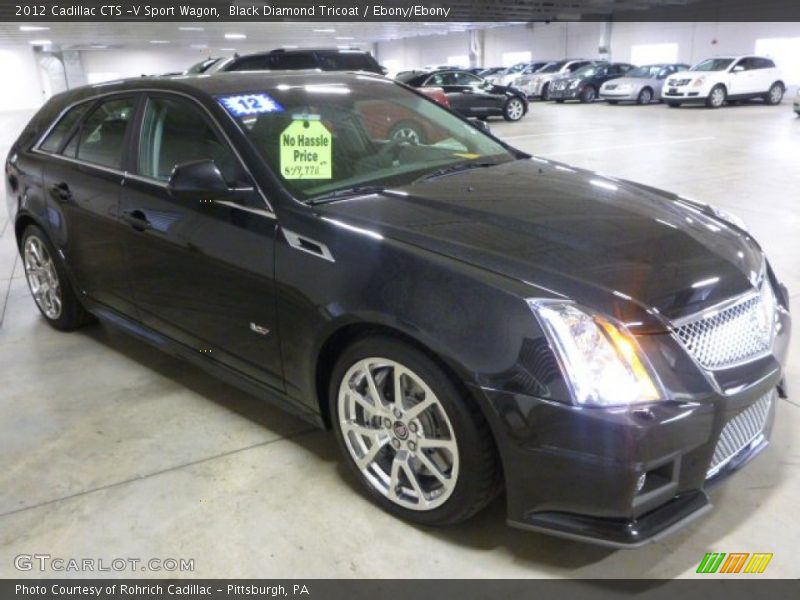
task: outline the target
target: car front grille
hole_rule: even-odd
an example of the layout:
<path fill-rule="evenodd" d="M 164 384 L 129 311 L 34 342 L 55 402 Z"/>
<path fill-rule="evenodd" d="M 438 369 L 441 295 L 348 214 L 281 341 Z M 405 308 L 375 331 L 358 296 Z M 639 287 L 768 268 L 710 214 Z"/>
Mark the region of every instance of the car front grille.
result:
<path fill-rule="evenodd" d="M 667 85 L 673 87 L 682 87 L 687 85 L 690 83 L 691 79 L 670 79 Z"/>
<path fill-rule="evenodd" d="M 675 328 L 675 334 L 698 363 L 708 369 L 720 369 L 730 367 L 765 354 L 771 349 L 773 315 L 766 315 L 762 293 L 748 296 L 726 309 L 711 312 Z M 770 285 L 766 281 L 762 287 Z"/>
<path fill-rule="evenodd" d="M 707 478 L 714 476 L 729 462 L 741 452 L 752 445 L 762 435 L 766 425 L 770 409 L 777 395 L 774 389 L 760 398 L 756 402 L 732 419 L 724 426 L 714 451 L 711 463 L 707 472 Z"/>

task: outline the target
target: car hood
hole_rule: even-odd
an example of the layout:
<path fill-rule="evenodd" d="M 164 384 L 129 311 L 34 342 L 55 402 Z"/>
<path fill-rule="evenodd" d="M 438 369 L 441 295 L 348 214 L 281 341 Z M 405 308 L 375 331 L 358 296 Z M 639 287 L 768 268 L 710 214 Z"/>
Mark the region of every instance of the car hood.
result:
<path fill-rule="evenodd" d="M 315 207 L 323 216 L 512 278 L 531 287 L 530 296 L 559 294 L 638 326 L 640 331 L 663 331 L 670 320 L 692 314 L 752 289 L 764 263 L 760 247 L 743 232 L 711 215 L 700 205 L 668 193 L 537 158 L 531 158 L 452 174 L 375 194 Z"/>

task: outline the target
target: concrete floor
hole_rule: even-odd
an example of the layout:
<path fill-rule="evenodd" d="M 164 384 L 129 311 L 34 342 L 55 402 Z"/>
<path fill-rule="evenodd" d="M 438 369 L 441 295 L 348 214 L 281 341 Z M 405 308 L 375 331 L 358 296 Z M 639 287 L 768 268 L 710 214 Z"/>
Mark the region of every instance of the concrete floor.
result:
<path fill-rule="evenodd" d="M 612 551 L 507 528 L 502 500 L 466 524 L 445 529 L 414 527 L 387 516 L 365 499 L 340 464 L 332 435 L 320 432 L 126 336 L 97 326 L 74 334 L 57 334 L 42 321 L 30 297 L 13 246 L 12 229 L 0 218 L 0 441 L 0 577 L 25 576 L 13 568 L 13 557 L 21 553 L 43 553 L 68 558 L 194 558 L 194 576 L 307 577 L 691 577 L 705 552 L 773 552 L 765 577 L 799 577 L 796 513 L 800 492 L 800 333 L 795 335 L 788 373 L 789 389 L 798 395 L 781 402 L 773 443 L 763 455 L 713 493 L 714 512 L 663 542 L 632 551 Z M 786 102 L 783 106 L 743 105 L 713 111 L 697 108 L 535 104 L 522 123 L 491 122 L 493 131 L 524 150 L 675 191 L 736 211 L 747 221 L 791 291 L 794 314 L 800 314 L 800 214 L 796 204 L 800 187 L 800 123 Z M 0 115 L 1 156 L 28 115 Z"/>

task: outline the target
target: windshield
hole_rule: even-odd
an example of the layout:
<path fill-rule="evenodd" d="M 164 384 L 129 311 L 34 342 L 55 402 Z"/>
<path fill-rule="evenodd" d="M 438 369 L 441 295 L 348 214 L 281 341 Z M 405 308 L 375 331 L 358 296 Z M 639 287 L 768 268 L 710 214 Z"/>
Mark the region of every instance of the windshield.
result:
<path fill-rule="evenodd" d="M 288 190 L 300 200 L 313 202 L 315 197 L 359 187 L 373 186 L 388 187 L 406 185 L 443 168 L 459 166 L 497 164 L 514 160 L 515 156 L 496 141 L 435 103 L 386 80 L 361 80 L 332 83 L 289 85 L 284 81 L 278 86 L 254 92 L 218 97 L 219 101 L 239 123 L 243 131 Z"/>
<path fill-rule="evenodd" d="M 509 74 L 521 72 L 525 67 L 527 63 L 519 63 L 509 67 L 505 72 Z"/>
<path fill-rule="evenodd" d="M 709 59 L 700 63 L 692 68 L 691 71 L 703 71 L 707 72 L 712 71 L 721 71 L 726 69 L 730 66 L 734 59 Z"/>
<path fill-rule="evenodd" d="M 193 65 L 184 72 L 188 75 L 195 74 L 199 74 L 204 72 L 207 70 L 220 60 L 219 58 L 208 58 Z"/>
<path fill-rule="evenodd" d="M 567 63 L 565 62 L 552 62 L 547 65 L 537 72 L 540 73 L 556 73 L 560 71 L 562 67 Z"/>
<path fill-rule="evenodd" d="M 631 78 L 643 78 L 652 79 L 657 78 L 662 74 L 666 74 L 668 68 L 664 65 L 648 65 L 634 68 L 627 72 L 625 76 Z"/>

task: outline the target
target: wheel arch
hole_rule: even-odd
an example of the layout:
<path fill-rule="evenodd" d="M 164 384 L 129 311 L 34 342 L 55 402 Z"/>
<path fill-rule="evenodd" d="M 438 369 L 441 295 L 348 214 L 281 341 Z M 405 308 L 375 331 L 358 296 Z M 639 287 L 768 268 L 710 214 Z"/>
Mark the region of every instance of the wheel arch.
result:
<path fill-rule="evenodd" d="M 469 373 L 455 361 L 435 349 L 417 336 L 391 325 L 374 321 L 352 321 L 342 324 L 330 331 L 323 341 L 317 354 L 314 369 L 314 383 L 315 397 L 325 428 L 331 428 L 332 424 L 327 395 L 335 364 L 342 352 L 355 341 L 364 337 L 381 335 L 395 338 L 406 343 L 422 352 L 440 366 L 453 381 L 476 401 L 485 417 L 485 410 L 469 390 L 465 382 L 469 380 Z"/>
<path fill-rule="evenodd" d="M 15 220 L 14 226 L 17 249 L 21 248 L 22 238 L 24 231 L 31 225 L 35 225 L 44 231 L 46 235 L 50 235 L 38 220 L 33 217 L 30 213 L 25 212 L 18 214 Z"/>

